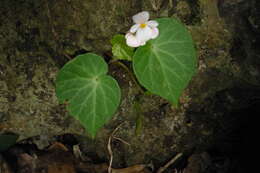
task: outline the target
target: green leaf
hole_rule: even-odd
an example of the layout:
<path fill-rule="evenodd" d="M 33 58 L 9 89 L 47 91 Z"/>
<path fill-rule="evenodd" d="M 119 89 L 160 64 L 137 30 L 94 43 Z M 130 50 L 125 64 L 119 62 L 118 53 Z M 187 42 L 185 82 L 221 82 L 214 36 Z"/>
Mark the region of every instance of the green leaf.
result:
<path fill-rule="evenodd" d="M 0 134 L 0 152 L 4 151 L 10 147 L 11 146 L 15 144 L 19 136 L 15 134 Z"/>
<path fill-rule="evenodd" d="M 86 54 L 80 55 L 66 64 L 60 71 L 57 77 L 56 84 L 56 94 L 60 102 L 68 102 L 68 110 L 71 115 L 75 118 L 79 120 L 86 129 L 91 135 L 93 137 L 95 137 L 97 130 L 103 126 L 108 120 L 110 120 L 119 105 L 121 95 L 119 86 L 115 79 L 105 74 L 108 72 L 108 67 L 103 58 L 94 54 L 88 53 Z"/>
<path fill-rule="evenodd" d="M 170 18 L 162 18 L 157 20 L 159 24 L 158 28 L 160 33 L 160 35 L 155 39 L 150 41 L 144 46 L 138 48 L 134 55 L 133 59 L 133 63 L 134 71 L 136 75 L 139 82 L 147 89 L 151 92 L 160 96 L 168 100 L 176 106 L 177 106 L 179 98 L 185 88 L 188 84 L 194 74 L 196 70 L 196 54 L 193 42 L 191 36 L 185 27 L 181 23 L 174 19 Z"/>
<path fill-rule="evenodd" d="M 125 35 L 118 34 L 114 36 L 111 41 L 112 47 L 112 52 L 115 59 L 125 60 L 132 61 L 132 59 L 134 52 L 134 48 L 130 47 L 126 44 L 126 40 L 124 36 Z"/>

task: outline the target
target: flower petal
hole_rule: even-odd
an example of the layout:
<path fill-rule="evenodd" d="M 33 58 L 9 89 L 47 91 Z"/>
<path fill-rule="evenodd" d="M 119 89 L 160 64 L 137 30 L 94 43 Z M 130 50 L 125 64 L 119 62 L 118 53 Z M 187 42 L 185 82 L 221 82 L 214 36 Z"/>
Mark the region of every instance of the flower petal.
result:
<path fill-rule="evenodd" d="M 154 27 L 156 28 L 152 28 L 151 39 L 155 39 L 157 36 L 158 38 L 159 32 L 158 28 Z"/>
<path fill-rule="evenodd" d="M 150 38 L 151 40 L 152 30 L 150 27 L 146 27 L 144 28 L 139 28 L 136 33 L 136 37 L 139 41 L 140 39 L 140 42 L 145 42 L 149 40 Z"/>
<path fill-rule="evenodd" d="M 127 33 L 125 37 L 126 39 L 126 44 L 131 47 L 136 47 L 140 46 L 140 41 L 131 33 Z"/>
<path fill-rule="evenodd" d="M 159 25 L 157 21 L 153 20 L 151 20 L 147 22 L 147 25 L 152 28 L 154 28 L 158 26 Z"/>
<path fill-rule="evenodd" d="M 133 33 L 135 33 L 138 29 L 140 24 L 136 24 L 134 25 L 130 28 L 130 32 Z"/>
<path fill-rule="evenodd" d="M 143 40 L 141 43 L 140 41 L 140 46 L 142 46 L 146 44 L 145 40 L 144 42 Z"/>
<path fill-rule="evenodd" d="M 134 23 L 139 24 L 141 24 L 147 22 L 149 18 L 149 13 L 146 11 L 142 11 L 144 12 L 141 12 L 133 16 L 132 18 L 134 22 Z"/>

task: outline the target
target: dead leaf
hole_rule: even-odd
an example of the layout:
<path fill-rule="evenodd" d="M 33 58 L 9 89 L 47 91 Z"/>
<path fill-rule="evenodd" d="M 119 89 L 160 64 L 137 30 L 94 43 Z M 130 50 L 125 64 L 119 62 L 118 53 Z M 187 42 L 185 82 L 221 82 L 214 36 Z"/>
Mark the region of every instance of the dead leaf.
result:
<path fill-rule="evenodd" d="M 78 166 L 77 164 L 77 171 L 83 172 L 86 173 L 90 172 L 93 173 L 107 173 L 108 169 L 108 165 L 106 163 L 100 164 L 89 164 L 81 162 Z M 147 168 L 146 170 L 146 165 L 140 164 L 141 165 L 136 165 L 125 168 L 120 169 L 116 169 L 112 168 L 112 173 L 151 173 Z"/>
<path fill-rule="evenodd" d="M 92 164 L 84 162 L 80 162 L 80 163 L 76 165 L 76 169 L 78 172 L 87 173 L 107 173 L 108 167 L 109 166 L 105 163 L 99 164 Z"/>
<path fill-rule="evenodd" d="M 1 155 L 0 156 L 0 173 L 13 173 L 10 168 L 7 162 L 3 159 Z"/>
<path fill-rule="evenodd" d="M 49 151 L 54 150 L 60 150 L 65 151 L 69 151 L 67 147 L 61 143 L 60 142 L 56 142 L 52 144 L 48 149 Z"/>
<path fill-rule="evenodd" d="M 45 169 L 43 170 L 48 170 L 48 173 L 76 173 L 75 166 L 74 168 L 75 159 L 73 155 L 66 146 L 61 143 L 57 142 L 56 142 L 50 146 L 47 150 L 46 153 L 44 153 L 38 156 L 38 163 L 37 165 L 38 169 L 41 168 Z"/>
<path fill-rule="evenodd" d="M 112 173 L 148 173 L 147 171 L 149 170 L 145 169 L 146 167 L 146 165 L 142 164 L 139 165 L 136 165 L 125 168 L 119 169 L 113 169 L 112 167 Z"/>
<path fill-rule="evenodd" d="M 69 164 L 51 164 L 53 165 L 49 165 L 48 168 L 48 173 L 76 173 L 75 168 L 74 169 L 73 165 Z"/>

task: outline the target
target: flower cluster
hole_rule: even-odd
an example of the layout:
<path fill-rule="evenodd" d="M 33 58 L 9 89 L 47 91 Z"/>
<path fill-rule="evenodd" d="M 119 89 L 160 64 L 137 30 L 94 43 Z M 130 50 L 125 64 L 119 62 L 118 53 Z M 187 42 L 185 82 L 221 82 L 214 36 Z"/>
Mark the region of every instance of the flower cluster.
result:
<path fill-rule="evenodd" d="M 138 47 L 144 45 L 145 45 L 148 40 L 156 38 L 159 34 L 159 31 L 157 27 L 158 26 L 158 22 L 154 20 L 149 20 L 149 14 L 147 11 L 143 11 L 133 16 L 132 18 L 135 24 L 131 27 L 129 32 L 125 35 L 127 45 L 131 47 Z"/>

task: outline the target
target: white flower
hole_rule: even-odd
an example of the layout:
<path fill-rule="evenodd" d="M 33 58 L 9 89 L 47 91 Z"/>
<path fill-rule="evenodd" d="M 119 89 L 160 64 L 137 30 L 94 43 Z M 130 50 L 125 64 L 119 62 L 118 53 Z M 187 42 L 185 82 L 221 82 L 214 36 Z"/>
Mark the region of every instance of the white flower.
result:
<path fill-rule="evenodd" d="M 153 20 L 149 20 L 149 14 L 147 11 L 143 11 L 133 16 L 132 18 L 135 24 L 131 27 L 129 32 L 125 35 L 127 45 L 131 47 L 136 47 L 144 45 L 148 40 L 156 38 L 159 34 L 159 31 L 157 27 L 158 26 L 158 22 Z"/>

